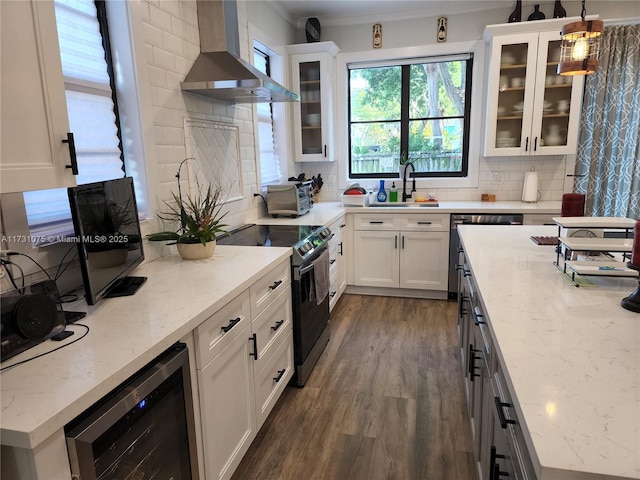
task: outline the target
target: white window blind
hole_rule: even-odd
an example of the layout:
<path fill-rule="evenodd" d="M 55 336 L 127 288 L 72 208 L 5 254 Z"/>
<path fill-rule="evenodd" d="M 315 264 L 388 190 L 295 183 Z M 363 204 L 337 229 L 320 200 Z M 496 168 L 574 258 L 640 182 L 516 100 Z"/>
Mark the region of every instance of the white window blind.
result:
<path fill-rule="evenodd" d="M 279 183 L 281 180 L 281 173 L 279 160 L 276 151 L 276 141 L 273 130 L 273 124 L 272 103 L 257 103 L 259 153 L 260 157 L 261 183 L 264 185 L 271 183 Z M 255 47 L 254 52 L 254 66 L 263 73 L 269 76 L 269 56 L 259 49 Z"/>
<path fill-rule="evenodd" d="M 110 81 L 96 6 L 94 0 L 55 0 L 55 9 L 70 128 L 74 135 L 78 164 L 79 174 L 76 178 L 77 184 L 82 184 L 124 177 L 124 170 Z M 54 236 L 73 232 L 66 188 L 23 193 L 28 223 L 32 234 Z"/>

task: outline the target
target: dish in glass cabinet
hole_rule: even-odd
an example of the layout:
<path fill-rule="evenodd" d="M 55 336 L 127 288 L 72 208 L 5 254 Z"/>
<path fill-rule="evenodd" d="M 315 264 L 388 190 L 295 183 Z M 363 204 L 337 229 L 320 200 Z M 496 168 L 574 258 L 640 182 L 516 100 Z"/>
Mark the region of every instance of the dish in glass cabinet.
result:
<path fill-rule="evenodd" d="M 515 57 L 509 53 L 503 53 L 501 57 L 501 64 L 504 65 L 513 65 L 515 62 Z"/>

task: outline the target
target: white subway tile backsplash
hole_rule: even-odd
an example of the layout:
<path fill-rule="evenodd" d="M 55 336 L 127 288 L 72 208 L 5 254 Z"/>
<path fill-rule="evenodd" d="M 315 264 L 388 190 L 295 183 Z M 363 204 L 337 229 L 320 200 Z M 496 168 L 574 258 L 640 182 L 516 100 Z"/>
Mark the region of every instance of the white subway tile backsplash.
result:
<path fill-rule="evenodd" d="M 181 38 L 171 33 L 167 32 L 163 32 L 163 47 L 168 51 L 180 55 L 184 55 L 185 46 L 184 48 L 185 42 Z M 173 63 L 175 69 L 175 60 Z"/>
<path fill-rule="evenodd" d="M 171 17 L 176 17 L 180 18 L 181 14 L 180 3 L 176 1 L 161 1 L 158 7 L 170 14 Z"/>
<path fill-rule="evenodd" d="M 181 20 L 193 27 L 197 29 L 198 25 L 197 16 L 197 5 L 195 0 L 190 1 L 184 1 L 180 2 L 180 16 Z"/>
<path fill-rule="evenodd" d="M 171 14 L 155 5 L 150 5 L 149 10 L 150 15 L 149 22 L 165 31 L 171 31 Z M 159 4 L 169 3 L 173 3 L 169 1 L 167 2 L 162 2 Z"/>
<path fill-rule="evenodd" d="M 163 30 L 156 26 L 145 22 L 144 27 L 144 34 L 145 42 L 154 46 L 162 47 L 163 43 Z"/>
<path fill-rule="evenodd" d="M 175 54 L 167 51 L 159 47 L 153 47 L 153 64 L 158 67 L 173 71 L 176 69 Z"/>
<path fill-rule="evenodd" d="M 149 81 L 151 85 L 161 87 L 167 87 L 167 70 L 157 67 L 153 65 L 148 65 L 147 68 Z"/>
<path fill-rule="evenodd" d="M 162 164 L 175 163 L 174 151 L 174 147 L 170 145 L 156 145 L 156 155 L 155 160 L 158 165 Z"/>

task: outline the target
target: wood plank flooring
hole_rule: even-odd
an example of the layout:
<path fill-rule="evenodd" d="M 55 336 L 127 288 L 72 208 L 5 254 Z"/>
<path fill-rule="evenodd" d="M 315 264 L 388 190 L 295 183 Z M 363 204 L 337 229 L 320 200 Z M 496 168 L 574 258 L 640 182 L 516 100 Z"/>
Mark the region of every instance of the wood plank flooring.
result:
<path fill-rule="evenodd" d="M 344 295 L 331 314 L 331 340 L 303 389 L 288 387 L 270 415 L 231 480 L 476 480 L 469 424 L 464 397 L 456 325 L 456 303 L 447 301 L 351 295 Z"/>

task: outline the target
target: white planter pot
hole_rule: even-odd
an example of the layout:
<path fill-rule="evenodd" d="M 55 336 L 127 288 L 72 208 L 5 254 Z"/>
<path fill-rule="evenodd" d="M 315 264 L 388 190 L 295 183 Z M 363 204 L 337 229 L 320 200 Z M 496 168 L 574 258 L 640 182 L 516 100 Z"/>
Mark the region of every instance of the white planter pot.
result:
<path fill-rule="evenodd" d="M 178 243 L 177 246 L 178 252 L 183 259 L 188 260 L 198 260 L 210 258 L 214 253 L 217 241 L 213 240 L 204 245 L 201 243 L 190 244 L 186 244 Z"/>

